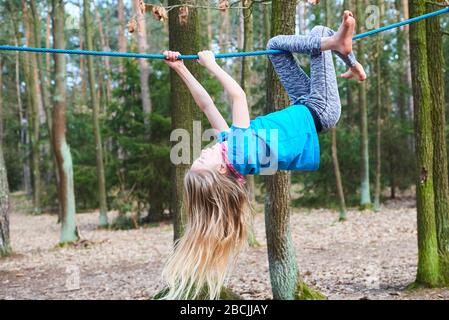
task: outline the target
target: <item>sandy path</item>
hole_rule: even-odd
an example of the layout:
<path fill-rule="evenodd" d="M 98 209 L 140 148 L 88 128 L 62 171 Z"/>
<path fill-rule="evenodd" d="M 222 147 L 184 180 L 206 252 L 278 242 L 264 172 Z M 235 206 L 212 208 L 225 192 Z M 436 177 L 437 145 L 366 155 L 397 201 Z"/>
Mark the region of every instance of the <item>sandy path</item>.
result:
<path fill-rule="evenodd" d="M 15 256 L 0 260 L 0 299 L 147 299 L 161 287 L 160 271 L 172 244 L 172 228 L 169 224 L 129 231 L 109 231 L 96 229 L 97 213 L 76 215 L 83 237 L 93 242 L 91 245 L 68 248 L 56 248 L 59 232 L 55 216 L 47 215 L 35 216 L 27 215 L 17 209 L 11 214 L 11 237 Z M 294 208 L 291 218 L 292 233 L 295 244 L 299 267 L 307 283 L 324 293 L 331 299 L 449 299 L 449 290 L 423 290 L 411 293 L 403 291 L 404 287 L 414 280 L 416 269 L 416 212 L 413 201 L 389 204 L 378 213 L 349 211 L 347 223 L 336 223 L 337 213 L 327 210 L 302 211 Z M 255 248 L 250 248 L 240 256 L 237 266 L 228 283 L 229 287 L 247 299 L 271 299 L 263 213 L 256 216 L 256 235 L 262 246 Z"/>

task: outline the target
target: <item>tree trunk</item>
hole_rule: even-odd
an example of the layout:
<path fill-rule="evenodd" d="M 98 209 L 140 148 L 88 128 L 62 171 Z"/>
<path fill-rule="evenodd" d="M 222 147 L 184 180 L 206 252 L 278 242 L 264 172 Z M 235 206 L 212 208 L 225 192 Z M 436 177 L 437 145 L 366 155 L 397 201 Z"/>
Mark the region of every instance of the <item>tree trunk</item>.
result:
<path fill-rule="evenodd" d="M 58 191 L 62 215 L 61 224 L 60 243 L 73 242 L 77 241 L 79 237 L 76 222 L 76 215 L 73 175 L 73 170 L 72 159 L 70 149 L 66 141 L 65 129 L 66 123 L 65 110 L 66 112 L 66 64 L 64 55 L 54 54 L 55 76 L 54 108 L 53 111 L 53 149 L 55 153 L 60 179 Z M 54 48 L 65 48 L 64 27 L 64 0 L 52 0 L 52 15 Z"/>
<path fill-rule="evenodd" d="M 9 232 L 9 193 L 6 168 L 4 162 L 3 151 L 3 85 L 3 81 L 2 77 L 3 73 L 3 61 L 0 57 L 0 257 L 8 256 L 11 252 Z"/>
<path fill-rule="evenodd" d="M 339 211 L 339 221 L 345 221 L 347 217 L 345 198 L 344 193 L 341 175 L 338 158 L 337 149 L 337 131 L 336 127 L 331 129 L 332 141 L 332 159 L 334 168 L 336 183 L 340 206 Z"/>
<path fill-rule="evenodd" d="M 18 52 L 16 53 L 15 74 L 16 88 L 17 100 L 17 104 L 19 113 L 20 131 L 20 135 L 19 154 L 21 155 L 23 166 L 22 164 L 23 182 L 23 188 L 26 194 L 30 194 L 32 188 L 31 185 L 30 173 L 29 160 L 27 152 L 27 134 L 28 128 L 27 121 L 23 113 L 23 109 L 21 96 L 20 89 L 20 58 L 19 60 L 20 53 Z M 17 40 L 16 43 L 17 46 Z"/>
<path fill-rule="evenodd" d="M 406 57 L 403 58 L 406 62 L 406 72 L 404 78 L 404 83 L 406 83 L 407 88 L 412 88 L 412 74 L 411 70 L 410 47 L 410 34 L 409 36 L 410 29 L 410 25 L 404 25 L 403 27 L 406 34 L 406 44 L 405 42 L 406 48 Z M 414 112 L 414 101 L 413 96 L 410 92 L 407 97 L 407 104 L 409 117 L 413 122 Z M 416 153 L 415 138 L 410 134 L 407 137 L 408 146 L 412 152 L 412 153 Z M 403 4 L 404 19 L 410 19 L 409 9 L 410 3 L 408 0 L 402 0 Z"/>
<path fill-rule="evenodd" d="M 434 181 L 435 209 L 438 249 L 440 261 L 441 280 L 445 286 L 449 286 L 449 192 L 448 173 L 447 148 L 445 136 L 445 87 L 443 70 L 445 70 L 445 63 L 442 46 L 443 41 L 440 26 L 440 21 L 439 17 L 434 17 L 426 21 L 427 32 L 426 36 L 427 40 L 427 47 L 429 80 L 430 88 L 433 145 L 433 165 Z M 428 12 L 436 11 L 440 7 L 427 3 Z M 443 3 L 445 2 L 440 0 L 439 2 Z"/>
<path fill-rule="evenodd" d="M 268 4 L 263 6 L 263 30 L 264 28 L 262 35 L 263 33 L 263 40 L 264 46 L 266 46 L 270 38 L 271 33 L 271 29 L 270 12 L 269 6 Z"/>
<path fill-rule="evenodd" d="M 20 86 L 20 67 L 24 68 L 24 73 L 26 73 L 27 65 L 24 61 L 24 57 L 25 56 L 16 51 L 15 75 L 17 102 L 19 116 L 20 130 L 20 135 L 19 154 L 21 155 L 23 166 L 22 173 L 23 171 L 23 188 L 27 195 L 30 195 L 32 191 L 30 173 L 30 168 L 28 146 L 29 145 L 28 138 L 28 121 L 26 113 L 23 109 Z M 20 46 L 21 34 L 19 31 L 19 21 L 18 14 L 19 10 L 13 1 L 9 0 L 6 4 L 8 12 L 11 18 L 12 25 L 14 32 L 14 42 L 16 46 Z"/>
<path fill-rule="evenodd" d="M 139 59 L 140 77 L 141 91 L 141 95 L 143 111 L 145 114 L 145 125 L 148 126 L 150 125 L 149 116 L 152 111 L 152 107 L 150 98 L 149 77 L 149 67 L 147 59 Z M 136 31 L 137 44 L 139 53 L 147 53 L 148 49 L 145 21 L 144 18 L 145 18 L 144 14 L 140 11 L 140 0 L 132 0 L 133 6 L 136 13 L 137 25 L 137 33 Z"/>
<path fill-rule="evenodd" d="M 37 55 L 39 67 L 38 69 L 39 73 L 39 79 L 43 109 L 45 114 L 46 126 L 49 139 L 50 140 L 49 145 L 52 161 L 49 165 L 49 170 L 53 171 L 55 178 L 57 184 L 59 181 L 59 176 L 53 150 L 51 141 L 52 133 L 52 108 L 49 95 L 49 85 L 50 81 L 46 75 L 46 70 L 50 68 L 50 63 L 48 59 L 49 55 Z M 34 36 L 34 42 L 36 47 L 40 47 L 41 45 L 40 31 L 41 25 L 37 6 L 35 0 L 30 0 L 30 6 L 32 13 Z M 47 37 L 49 37 L 50 19 L 48 15 L 46 29 Z M 50 40 L 46 39 L 46 44 Z M 60 217 L 60 212 L 57 213 Z M 49 45 L 45 46 L 49 48 Z"/>
<path fill-rule="evenodd" d="M 396 30 L 397 46 L 396 44 L 398 58 L 397 61 L 398 66 L 398 70 L 403 80 L 407 78 L 407 75 L 405 67 L 406 65 L 405 61 L 408 60 L 404 55 L 406 53 L 405 49 L 406 41 L 406 34 L 404 28 L 397 28 Z M 399 111 L 399 116 L 402 122 L 406 120 L 407 108 L 407 97 L 404 88 L 404 81 L 398 81 L 396 89 L 397 91 L 397 96 L 396 101 Z M 401 14 L 402 8 L 402 0 L 395 0 L 395 8 L 397 12 L 396 18 L 399 22 L 402 18 Z"/>
<path fill-rule="evenodd" d="M 49 48 L 50 47 L 51 29 L 51 19 L 50 15 L 47 15 L 46 19 L 45 38 L 45 47 Z M 46 68 L 50 69 L 51 65 L 51 57 L 50 53 L 43 56 L 45 56 L 45 64 Z M 46 87 L 49 88 L 51 80 L 50 82 L 51 77 L 47 76 L 45 80 L 46 82 Z M 52 105 L 50 101 L 48 107 L 52 109 Z"/>
<path fill-rule="evenodd" d="M 380 210 L 381 182 L 381 143 L 382 121 L 381 119 L 382 115 L 382 92 L 381 88 L 382 82 L 381 65 L 382 45 L 383 37 L 379 34 L 377 37 L 375 47 L 376 45 L 375 71 L 376 73 L 376 150 L 375 154 L 376 160 L 375 188 L 374 203 L 373 209 L 376 211 Z M 383 6 L 382 0 L 377 1 L 379 7 Z M 386 91 L 387 99 L 389 99 L 389 90 L 387 86 Z M 382 9 L 380 11 L 379 21 L 382 21 Z"/>
<path fill-rule="evenodd" d="M 3 57 L 0 57 L 0 145 L 2 144 L 3 140 L 4 131 L 3 118 L 3 74 Z"/>
<path fill-rule="evenodd" d="M 80 103 L 83 105 L 87 104 L 86 103 L 87 89 L 86 64 L 86 60 L 87 56 L 83 55 L 80 55 L 79 60 L 79 64 L 80 86 Z M 85 36 L 82 31 L 81 27 L 79 31 L 79 36 L 80 48 L 81 50 L 85 50 Z"/>
<path fill-rule="evenodd" d="M 210 7 L 208 7 L 207 10 L 207 30 L 208 46 L 209 50 L 212 50 L 212 41 L 213 37 L 212 24 L 212 11 Z M 205 0 L 207 4 L 208 1 L 209 0 Z"/>
<path fill-rule="evenodd" d="M 101 134 L 101 129 L 99 121 L 99 102 L 97 96 L 97 91 L 95 87 L 95 73 L 93 60 L 93 56 L 87 56 L 87 66 L 89 87 L 92 107 L 93 127 L 95 139 L 96 161 L 96 168 L 97 174 L 99 209 L 100 207 L 99 224 L 100 227 L 106 227 L 108 224 L 107 209 L 106 194 L 105 177 L 103 159 L 103 148 Z M 90 15 L 90 0 L 83 0 L 83 16 L 85 31 L 86 47 L 89 51 L 93 50 L 92 21 Z"/>
<path fill-rule="evenodd" d="M 229 8 L 228 10 L 220 11 L 221 17 L 221 23 L 219 35 L 218 45 L 220 49 L 221 52 L 227 52 L 227 50 L 229 43 Z"/>
<path fill-rule="evenodd" d="M 439 269 L 435 216 L 433 169 L 433 147 L 431 113 L 431 95 L 427 64 L 426 21 L 420 21 L 411 25 L 410 30 L 410 49 L 414 99 L 416 152 L 417 158 L 417 187 L 416 185 L 418 240 L 418 267 L 416 281 L 417 285 L 434 286 L 438 283 Z M 410 5 L 411 17 L 419 16 L 425 13 L 425 0 L 411 0 Z"/>
<path fill-rule="evenodd" d="M 193 136 L 193 120 L 201 120 L 202 116 L 202 112 L 196 106 L 195 102 L 188 89 L 176 73 L 170 69 L 170 89 L 171 87 L 170 101 L 172 120 L 172 128 L 177 129 L 181 128 L 187 130 L 195 143 L 201 141 L 201 137 Z M 199 22 L 197 10 L 193 8 L 189 8 L 188 23 L 182 26 L 178 20 L 179 8 L 175 8 L 169 12 L 169 46 L 171 50 L 182 52 L 198 52 L 202 49 L 200 48 L 199 29 Z M 174 240 L 179 239 L 184 232 L 184 224 L 186 220 L 186 216 L 183 205 L 183 182 L 186 171 L 189 169 L 189 164 L 180 164 L 172 167 L 173 202 L 174 224 Z M 185 61 L 186 66 L 198 80 L 200 75 L 199 65 L 196 61 Z M 169 6 L 187 3 L 185 0 L 168 0 Z M 192 140 L 190 142 L 190 154 L 195 158 Z"/>
<path fill-rule="evenodd" d="M 125 18 L 125 12 L 123 0 L 118 0 L 117 12 L 118 14 L 118 21 L 119 25 L 118 30 L 118 48 L 120 52 L 126 52 L 127 48 L 127 42 L 124 31 L 126 27 Z M 121 75 L 125 72 L 124 71 L 123 59 L 119 59 L 119 72 Z"/>
<path fill-rule="evenodd" d="M 410 47 L 410 41 L 407 35 L 410 31 L 410 25 L 406 25 L 403 27 L 406 34 L 405 40 L 406 50 L 406 57 L 404 57 L 406 62 L 406 74 L 405 78 L 406 82 L 408 88 L 412 87 L 412 74 L 411 70 Z M 408 101 L 407 103 L 409 111 L 410 117 L 413 118 L 414 114 L 414 100 L 412 95 L 408 95 Z M 403 5 L 404 19 L 406 20 L 410 18 L 409 9 L 410 1 L 406 0 L 401 0 L 403 1 Z M 414 142 L 411 136 L 410 141 Z"/>
<path fill-rule="evenodd" d="M 118 0 L 118 4 L 117 8 L 118 12 L 118 21 L 119 25 L 118 30 L 118 47 L 120 52 L 127 52 L 127 40 L 125 36 L 124 30 L 126 29 L 125 14 L 125 10 L 123 0 Z M 121 86 L 124 84 L 126 75 L 123 60 L 124 62 L 124 58 L 119 59 L 119 85 Z M 121 145 L 119 143 L 117 152 L 117 156 L 119 160 L 123 160 L 125 157 L 125 153 Z M 123 129 L 121 126 L 118 131 L 122 134 L 123 133 Z M 120 98 L 121 103 L 123 103 L 123 98 Z"/>
<path fill-rule="evenodd" d="M 106 95 L 106 102 L 107 103 L 103 104 L 103 108 L 108 105 L 111 101 L 112 99 L 111 76 L 111 72 L 110 57 L 104 55 L 103 59 L 104 65 L 104 69 L 106 76 L 105 83 Z M 100 14 L 98 10 L 95 10 L 96 18 L 96 22 L 98 26 L 98 30 L 100 37 L 101 46 L 103 51 L 110 51 L 110 49 L 107 42 L 107 37 L 104 32 L 103 29 Z M 106 34 L 108 34 L 107 31 L 106 29 Z M 93 43 L 92 46 L 93 48 Z"/>
<path fill-rule="evenodd" d="M 359 84 L 358 96 L 359 100 L 358 102 L 360 110 L 360 129 L 361 161 L 361 175 L 360 198 L 360 206 L 362 210 L 366 209 L 371 207 L 370 185 L 369 168 L 369 142 L 368 129 L 367 112 L 366 89 L 366 81 Z M 365 7 L 363 2 L 356 2 L 356 17 L 358 17 L 357 29 L 357 33 L 361 34 L 364 30 L 363 24 L 364 10 Z M 359 40 L 357 54 L 358 60 L 361 65 L 365 65 L 366 63 L 364 45 L 367 44 Z"/>
<path fill-rule="evenodd" d="M 333 163 L 336 182 L 337 191 L 340 205 L 339 212 L 339 221 L 346 221 L 346 207 L 343 187 L 340 169 L 338 157 L 337 146 L 337 128 L 335 127 L 330 130 L 331 131 L 332 145 L 331 143 L 332 161 Z M 333 25 L 331 20 L 332 10 L 330 1 L 326 0 L 326 25 L 333 28 Z M 344 2 L 344 8 L 347 4 L 347 1 Z"/>
<path fill-rule="evenodd" d="M 40 66 L 37 71 L 39 75 L 39 86 L 42 100 L 41 104 L 43 112 L 42 120 L 43 118 L 47 124 L 47 128 L 50 138 L 51 136 L 51 128 L 52 122 L 48 119 L 51 119 L 51 111 L 49 99 L 49 94 L 46 80 L 45 71 L 48 67 L 45 63 L 45 59 L 46 55 L 37 55 L 36 58 L 38 59 L 37 64 Z M 30 4 L 32 21 L 33 34 L 33 38 L 34 46 L 41 47 L 41 39 L 40 34 L 41 26 L 38 9 L 35 0 L 29 0 Z"/>
<path fill-rule="evenodd" d="M 396 177 L 397 173 L 399 152 L 397 146 L 398 141 L 394 139 L 385 139 L 384 145 L 387 152 L 388 173 L 388 177 L 390 184 L 390 198 L 394 199 L 396 195 Z M 392 101 L 390 94 L 377 94 L 381 96 L 380 102 L 384 107 L 384 121 L 381 136 L 389 138 L 388 137 L 396 135 L 398 130 L 391 118 L 393 114 Z M 383 81 L 381 85 L 385 88 L 391 88 L 391 71 L 386 64 L 388 64 L 388 59 L 382 56 L 380 68 Z M 405 139 L 400 140 L 405 144 Z"/>
<path fill-rule="evenodd" d="M 353 82 L 351 79 L 347 79 L 346 81 L 345 79 L 347 105 L 350 106 L 356 106 L 355 97 L 354 87 L 352 83 Z M 348 123 L 355 126 L 356 124 L 356 117 L 355 113 L 357 112 L 357 108 L 349 108 L 349 110 L 346 110 L 347 118 Z M 344 0 L 343 9 L 344 10 L 349 10 L 353 11 L 354 10 L 353 1 L 349 0 Z M 354 49 L 356 48 L 355 46 Z"/>
<path fill-rule="evenodd" d="M 33 205 L 33 214 L 40 214 L 42 211 L 40 203 L 41 197 L 41 188 L 40 159 L 40 113 L 42 109 L 42 99 L 40 93 L 37 61 L 35 53 L 27 53 L 27 59 L 29 62 L 29 68 L 27 68 L 27 90 L 29 90 L 29 99 L 28 104 L 29 116 L 32 125 L 31 129 L 32 161 Z M 28 6 L 25 0 L 22 0 L 22 9 L 25 32 L 26 45 L 32 47 L 36 45 L 32 39 L 30 18 L 28 14 Z"/>
<path fill-rule="evenodd" d="M 286 171 L 279 171 L 274 175 L 266 177 L 267 195 L 265 206 L 265 212 L 267 243 L 270 275 L 273 295 L 273 299 L 306 299 L 321 298 L 322 296 L 311 291 L 303 282 L 299 273 L 296 261 L 296 257 L 289 224 L 290 210 L 289 206 L 290 198 L 290 172 Z M 295 31 L 295 12 L 296 0 L 290 0 L 286 1 L 272 0 L 271 35 L 275 36 L 279 34 L 293 34 Z M 267 112 L 271 112 L 282 106 L 287 106 L 289 102 L 288 98 L 271 64 L 269 64 L 268 71 L 267 94 Z"/>
<path fill-rule="evenodd" d="M 0 257 L 6 256 L 10 254 L 12 250 L 11 249 L 9 231 L 9 193 L 6 168 L 4 162 L 2 140 L 0 140 Z M 1 114 L 0 115 L 0 121 L 2 121 Z M 0 89 L 0 97 L 2 93 Z M 1 78 L 0 83 L 1 85 Z"/>

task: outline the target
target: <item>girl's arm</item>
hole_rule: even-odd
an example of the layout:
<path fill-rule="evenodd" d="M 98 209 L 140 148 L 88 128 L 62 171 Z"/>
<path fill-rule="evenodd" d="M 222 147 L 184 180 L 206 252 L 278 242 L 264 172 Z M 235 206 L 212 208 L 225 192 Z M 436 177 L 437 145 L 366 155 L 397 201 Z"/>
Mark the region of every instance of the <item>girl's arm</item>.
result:
<path fill-rule="evenodd" d="M 181 54 L 178 52 L 164 51 L 164 55 L 167 57 L 165 61 L 180 77 L 187 86 L 199 108 L 204 112 L 212 127 L 219 132 L 230 130 L 228 125 L 216 107 L 211 97 L 204 88 L 191 73 L 184 64 L 182 60 L 177 60 L 177 57 Z"/>
<path fill-rule="evenodd" d="M 246 96 L 245 92 L 235 80 L 228 74 L 216 63 L 214 54 L 210 51 L 203 51 L 198 53 L 199 59 L 199 63 L 204 66 L 220 81 L 224 88 L 230 96 L 232 100 L 232 115 L 233 123 L 238 127 L 247 128 L 250 124 L 250 118 Z"/>

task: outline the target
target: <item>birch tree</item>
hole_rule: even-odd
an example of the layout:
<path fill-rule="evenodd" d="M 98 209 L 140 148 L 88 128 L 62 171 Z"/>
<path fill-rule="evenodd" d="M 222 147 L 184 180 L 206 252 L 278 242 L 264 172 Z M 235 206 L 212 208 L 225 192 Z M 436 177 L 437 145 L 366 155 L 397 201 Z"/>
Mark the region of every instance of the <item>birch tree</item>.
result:
<path fill-rule="evenodd" d="M 66 65 L 65 56 L 60 54 L 54 54 L 55 76 L 55 91 L 53 97 L 54 106 L 53 113 L 53 147 L 57 163 L 60 178 L 58 190 L 61 210 L 61 224 L 60 243 L 73 242 L 77 241 L 79 238 L 76 222 L 76 211 L 74 189 L 72 158 L 70 148 L 66 140 Z M 66 47 L 64 33 L 64 23 L 65 19 L 64 14 L 64 0 L 52 0 L 52 28 L 54 43 L 54 48 L 62 49 Z"/>

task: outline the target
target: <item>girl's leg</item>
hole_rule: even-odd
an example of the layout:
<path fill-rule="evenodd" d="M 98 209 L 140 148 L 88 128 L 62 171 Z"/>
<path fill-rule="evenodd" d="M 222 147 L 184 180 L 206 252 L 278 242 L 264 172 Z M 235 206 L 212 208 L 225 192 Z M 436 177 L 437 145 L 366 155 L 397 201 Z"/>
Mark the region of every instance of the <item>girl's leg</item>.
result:
<path fill-rule="evenodd" d="M 291 44 L 298 40 L 298 38 L 294 38 L 297 40 L 292 40 L 291 36 L 280 35 L 270 39 L 267 45 L 267 50 L 286 50 L 290 52 L 284 54 L 268 55 L 276 72 L 290 99 L 291 104 L 294 104 L 302 97 L 310 94 L 310 78 L 302 69 L 298 64 L 291 52 L 293 50 L 288 50 Z M 305 45 L 299 47 L 306 51 L 311 50 L 311 46 L 317 46 L 310 41 L 308 49 Z M 307 41 L 306 36 L 299 36 L 303 41 Z"/>
<path fill-rule="evenodd" d="M 319 31 L 323 27 L 317 26 L 307 36 L 301 35 L 279 35 L 270 39 L 267 45 L 267 50 L 284 50 L 290 52 L 283 54 L 269 55 L 271 62 L 290 98 L 292 104 L 296 103 L 310 93 L 310 79 L 296 62 L 291 52 L 303 53 L 312 55 L 319 55 L 321 52 L 321 38 L 323 35 Z M 356 60 L 353 52 L 346 56 L 334 51 L 345 63 L 349 67 L 355 66 Z M 327 28 L 324 36 L 332 36 L 335 32 L 331 29 Z"/>
<path fill-rule="evenodd" d="M 341 111 L 341 106 L 335 70 L 333 61 L 332 52 L 328 50 L 323 52 L 313 53 L 311 56 L 311 89 L 309 95 L 302 97 L 300 102 L 315 110 L 319 117 L 324 131 L 333 127 L 336 125 L 340 117 Z M 315 26 L 311 32 L 311 35 L 319 38 L 324 37 L 332 36 L 334 32 L 329 28 L 322 26 Z"/>

